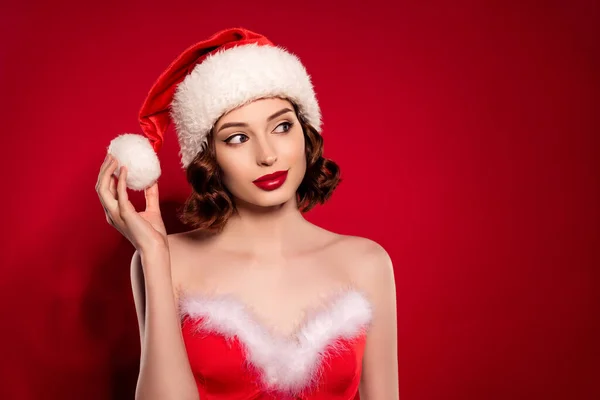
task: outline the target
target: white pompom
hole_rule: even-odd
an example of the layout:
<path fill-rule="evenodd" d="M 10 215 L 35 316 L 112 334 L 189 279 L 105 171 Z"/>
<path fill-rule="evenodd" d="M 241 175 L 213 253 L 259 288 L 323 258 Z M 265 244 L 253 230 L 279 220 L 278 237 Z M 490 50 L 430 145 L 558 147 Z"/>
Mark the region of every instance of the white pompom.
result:
<path fill-rule="evenodd" d="M 150 142 L 147 137 L 137 134 L 122 134 L 113 139 L 108 148 L 108 152 L 118 160 L 119 166 L 114 173 L 118 178 L 119 174 L 119 168 L 124 165 L 127 169 L 127 179 L 126 183 L 127 187 L 133 190 L 143 190 L 156 182 L 161 173 L 160 163 L 156 154 Z"/>

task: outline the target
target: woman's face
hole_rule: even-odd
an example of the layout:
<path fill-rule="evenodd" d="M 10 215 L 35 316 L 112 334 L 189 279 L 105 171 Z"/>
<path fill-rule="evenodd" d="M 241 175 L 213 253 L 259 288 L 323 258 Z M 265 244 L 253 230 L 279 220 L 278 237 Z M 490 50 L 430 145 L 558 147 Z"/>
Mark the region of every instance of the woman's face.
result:
<path fill-rule="evenodd" d="M 220 118 L 215 125 L 213 132 L 217 162 L 224 174 L 224 184 L 237 200 L 264 207 L 280 205 L 295 198 L 297 189 L 302 181 L 306 172 L 305 142 L 302 128 L 290 101 L 278 98 L 268 98 L 254 101 L 231 111 Z"/>

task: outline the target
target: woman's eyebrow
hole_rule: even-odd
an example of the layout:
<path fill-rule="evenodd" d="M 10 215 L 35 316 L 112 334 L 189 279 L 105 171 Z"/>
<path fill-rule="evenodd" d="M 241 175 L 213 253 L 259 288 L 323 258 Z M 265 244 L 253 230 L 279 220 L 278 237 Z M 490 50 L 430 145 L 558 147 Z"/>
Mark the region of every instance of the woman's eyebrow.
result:
<path fill-rule="evenodd" d="M 217 133 L 226 128 L 233 127 L 248 127 L 249 125 L 245 123 L 239 122 L 228 122 L 230 123 L 225 123 L 218 129 Z"/>
<path fill-rule="evenodd" d="M 267 121 L 270 121 L 288 112 L 292 112 L 292 110 L 288 108 L 284 108 L 273 114 L 267 118 Z"/>

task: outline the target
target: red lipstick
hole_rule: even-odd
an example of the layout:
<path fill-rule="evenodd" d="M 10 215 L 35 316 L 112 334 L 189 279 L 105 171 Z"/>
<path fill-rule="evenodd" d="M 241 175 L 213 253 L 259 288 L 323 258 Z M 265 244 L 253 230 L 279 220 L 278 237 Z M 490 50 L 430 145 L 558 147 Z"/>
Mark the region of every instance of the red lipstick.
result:
<path fill-rule="evenodd" d="M 264 175 L 260 177 L 253 181 L 254 184 L 261 189 L 268 191 L 274 190 L 282 186 L 285 181 L 287 177 L 288 171 L 277 171 L 271 174 Z"/>

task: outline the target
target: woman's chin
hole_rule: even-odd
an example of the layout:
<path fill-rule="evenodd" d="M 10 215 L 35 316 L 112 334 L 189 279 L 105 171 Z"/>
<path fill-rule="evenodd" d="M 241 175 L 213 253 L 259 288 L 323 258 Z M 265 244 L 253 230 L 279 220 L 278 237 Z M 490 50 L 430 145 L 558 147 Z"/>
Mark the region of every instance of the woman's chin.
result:
<path fill-rule="evenodd" d="M 277 189 L 272 191 L 265 191 L 258 189 L 261 191 L 250 196 L 239 197 L 236 202 L 240 205 L 245 204 L 251 206 L 267 208 L 280 206 L 290 201 L 294 201 L 296 193 L 288 190 L 281 190 Z"/>

